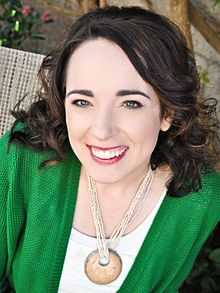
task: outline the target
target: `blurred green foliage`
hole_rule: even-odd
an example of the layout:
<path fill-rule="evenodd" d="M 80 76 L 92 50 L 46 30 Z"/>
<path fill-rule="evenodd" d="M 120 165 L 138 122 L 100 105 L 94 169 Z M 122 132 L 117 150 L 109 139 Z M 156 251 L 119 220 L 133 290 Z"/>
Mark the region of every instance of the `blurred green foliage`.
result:
<path fill-rule="evenodd" d="M 193 293 L 197 292 L 206 293 L 219 293 L 220 291 L 220 232 L 220 224 L 218 224 L 212 234 L 208 239 L 202 249 L 194 265 L 191 273 L 185 281 L 179 292 L 182 293 Z"/>
<path fill-rule="evenodd" d="M 25 40 L 30 39 L 45 39 L 44 35 L 36 30 L 36 27 L 44 23 L 51 22 L 52 19 L 48 11 L 45 11 L 41 14 L 35 9 L 28 4 L 28 1 L 25 3 L 19 0 L 0 0 L 0 46 L 4 46 L 12 48 L 23 49 L 23 44 Z"/>
<path fill-rule="evenodd" d="M 220 4 L 220 0 L 214 0 L 214 6 L 215 6 Z"/>

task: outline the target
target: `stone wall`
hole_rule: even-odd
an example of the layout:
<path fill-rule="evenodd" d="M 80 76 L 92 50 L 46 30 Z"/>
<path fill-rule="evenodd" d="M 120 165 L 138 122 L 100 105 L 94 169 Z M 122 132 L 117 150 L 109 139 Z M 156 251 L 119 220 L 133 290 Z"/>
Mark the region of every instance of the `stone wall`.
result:
<path fill-rule="evenodd" d="M 204 95 L 208 98 L 212 97 L 217 99 L 219 104 L 218 107 L 218 114 L 220 120 L 220 54 L 214 49 L 209 44 L 199 32 L 191 25 L 191 29 L 193 40 L 193 44 L 196 61 L 200 72 L 201 72 L 208 77 L 208 82 L 204 84 Z M 215 7 L 213 6 L 212 1 L 202 0 L 193 2 L 198 2 L 206 10 L 208 14 L 216 19 L 220 22 L 220 5 Z M 153 5 L 156 11 L 160 12 L 158 13 L 169 15 L 169 11 L 168 6 L 169 0 L 153 0 Z M 220 34 L 220 27 L 219 29 L 219 36 Z"/>

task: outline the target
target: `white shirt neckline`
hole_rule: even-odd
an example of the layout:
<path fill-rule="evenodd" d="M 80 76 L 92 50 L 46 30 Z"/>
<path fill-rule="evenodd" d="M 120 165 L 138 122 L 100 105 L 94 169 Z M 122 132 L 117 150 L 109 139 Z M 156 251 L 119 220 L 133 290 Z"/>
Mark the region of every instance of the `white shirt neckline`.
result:
<path fill-rule="evenodd" d="M 123 243 L 125 244 L 129 251 L 129 248 L 133 247 L 132 242 L 130 240 L 134 239 L 136 233 L 137 236 L 146 226 L 148 222 L 153 222 L 153 220 L 163 200 L 166 195 L 167 191 L 167 187 L 165 187 L 165 188 L 159 199 L 157 203 L 151 211 L 149 215 L 143 220 L 141 224 L 136 227 L 135 229 L 121 237 L 119 245 Z M 81 232 L 75 228 L 73 226 L 72 228 L 70 238 L 75 239 L 73 240 L 81 245 L 89 247 L 95 247 L 97 242 L 96 237 L 91 236 Z M 110 239 L 106 239 L 107 241 Z"/>

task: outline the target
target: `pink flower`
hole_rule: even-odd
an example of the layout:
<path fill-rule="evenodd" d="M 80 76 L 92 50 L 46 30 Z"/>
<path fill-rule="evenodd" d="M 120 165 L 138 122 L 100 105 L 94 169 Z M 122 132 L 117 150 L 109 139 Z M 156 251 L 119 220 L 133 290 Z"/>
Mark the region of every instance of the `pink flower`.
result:
<path fill-rule="evenodd" d="M 49 22 L 53 20 L 52 19 L 51 15 L 49 11 L 45 10 L 41 16 L 41 20 L 45 22 Z"/>
<path fill-rule="evenodd" d="M 28 16 L 31 12 L 31 7 L 28 5 L 24 5 L 22 9 L 22 11 L 21 11 L 24 16 Z"/>

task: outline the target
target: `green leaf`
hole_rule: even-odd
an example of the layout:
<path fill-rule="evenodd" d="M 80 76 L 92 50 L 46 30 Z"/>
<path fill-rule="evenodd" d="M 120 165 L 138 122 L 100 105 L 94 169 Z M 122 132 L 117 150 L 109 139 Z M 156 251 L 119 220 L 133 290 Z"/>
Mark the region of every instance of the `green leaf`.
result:
<path fill-rule="evenodd" d="M 200 66 L 198 66 L 199 76 L 201 83 L 204 83 L 202 84 L 207 85 L 210 81 L 208 74 L 208 71 L 204 69 Z"/>
<path fill-rule="evenodd" d="M 14 17 L 16 14 L 18 12 L 14 9 L 12 9 L 11 11 L 11 15 L 10 13 L 11 17 Z"/>
<path fill-rule="evenodd" d="M 215 263 L 219 263 L 220 265 L 220 248 L 216 248 L 218 249 L 214 249 L 209 255 L 209 259 L 215 262 Z"/>
<path fill-rule="evenodd" d="M 220 263 L 213 263 L 214 270 L 213 268 L 214 271 L 214 274 L 220 277 Z"/>
<path fill-rule="evenodd" d="M 201 292 L 215 292 L 217 291 L 213 291 L 218 289 L 216 283 L 214 279 L 210 277 L 204 277 L 201 281 L 201 286 L 204 291 Z"/>
<path fill-rule="evenodd" d="M 214 0 L 214 6 L 213 4 L 214 7 L 220 4 L 220 0 Z"/>
<path fill-rule="evenodd" d="M 43 34 L 39 33 L 35 33 L 37 32 L 31 34 L 31 36 L 32 38 L 37 39 L 45 40 L 45 36 Z"/>
<path fill-rule="evenodd" d="M 14 30 L 17 32 L 20 30 L 20 22 L 18 21 L 15 22 Z"/>

